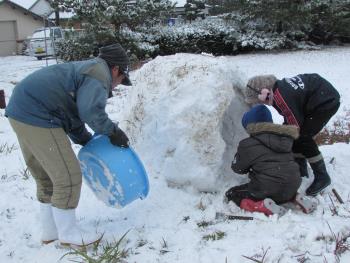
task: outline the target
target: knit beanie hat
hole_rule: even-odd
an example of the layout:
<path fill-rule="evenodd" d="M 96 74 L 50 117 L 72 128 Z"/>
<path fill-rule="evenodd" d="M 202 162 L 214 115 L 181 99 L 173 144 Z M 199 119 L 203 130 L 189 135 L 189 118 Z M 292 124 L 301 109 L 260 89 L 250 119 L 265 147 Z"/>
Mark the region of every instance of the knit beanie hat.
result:
<path fill-rule="evenodd" d="M 129 86 L 133 85 L 132 84 L 129 78 L 129 59 L 125 51 L 122 46 L 118 43 L 114 44 L 113 44 L 103 47 L 100 48 L 98 57 L 99 57 L 105 60 L 109 66 L 118 66 L 123 75 L 125 76 L 122 83 L 121 84 Z"/>
<path fill-rule="evenodd" d="M 272 115 L 270 111 L 266 106 L 262 104 L 258 104 L 250 109 L 249 111 L 245 112 L 242 118 L 242 126 L 246 129 L 248 125 L 252 123 L 267 122 L 273 122 L 272 117 Z"/>
<path fill-rule="evenodd" d="M 245 90 L 246 102 L 250 104 L 258 103 L 259 101 L 258 97 L 262 90 L 263 89 L 265 88 L 272 92 L 275 82 L 276 84 L 277 78 L 273 75 L 260 75 L 258 76 L 252 77 L 248 82 Z"/>

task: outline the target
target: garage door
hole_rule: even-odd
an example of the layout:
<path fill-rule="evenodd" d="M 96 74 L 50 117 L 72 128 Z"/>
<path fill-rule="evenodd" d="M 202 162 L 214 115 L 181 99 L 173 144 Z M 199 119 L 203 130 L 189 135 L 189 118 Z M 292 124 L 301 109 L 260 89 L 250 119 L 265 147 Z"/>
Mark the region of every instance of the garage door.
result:
<path fill-rule="evenodd" d="M 0 21 L 0 56 L 5 56 L 12 55 L 16 53 L 16 40 L 15 21 Z"/>

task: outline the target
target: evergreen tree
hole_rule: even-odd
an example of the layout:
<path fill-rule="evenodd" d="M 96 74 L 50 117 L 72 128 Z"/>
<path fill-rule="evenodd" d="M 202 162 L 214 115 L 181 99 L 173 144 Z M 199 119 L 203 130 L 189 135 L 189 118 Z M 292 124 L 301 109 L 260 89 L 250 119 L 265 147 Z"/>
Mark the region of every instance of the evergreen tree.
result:
<path fill-rule="evenodd" d="M 319 38 L 319 43 L 328 41 L 336 35 L 346 41 L 350 40 L 350 31 L 349 27 L 350 23 L 350 0 L 238 0 L 234 2 L 234 8 L 242 14 L 242 24 L 248 24 L 253 21 L 258 22 L 265 27 L 265 31 L 272 31 L 278 33 L 296 31 L 300 30 L 308 35 L 310 32 Z"/>
<path fill-rule="evenodd" d="M 234 2 L 234 8 L 238 10 L 243 16 L 244 22 L 251 21 L 259 21 L 271 30 L 279 33 L 304 24 L 308 24 L 310 19 L 309 12 L 309 6 L 304 3 L 308 1 L 296 0 L 238 0 Z"/>
<path fill-rule="evenodd" d="M 53 2 L 60 2 L 66 8 L 73 10 L 79 18 L 85 22 L 98 27 L 108 27 L 112 25 L 116 31 L 119 31 L 122 25 L 125 25 L 132 29 L 142 24 L 147 25 L 156 23 L 162 21 L 169 13 L 173 11 L 174 5 L 170 0 L 136 0 L 132 1 L 116 0 L 53 0 Z"/>
<path fill-rule="evenodd" d="M 86 58 L 92 55 L 97 55 L 98 49 L 101 46 L 117 42 L 123 45 L 131 54 L 139 54 L 138 46 L 126 35 L 122 33 L 124 27 L 134 30 L 139 26 L 148 26 L 160 22 L 167 17 L 169 13 L 173 12 L 174 8 L 174 4 L 169 0 L 135 0 L 131 1 L 117 0 L 52 0 L 53 7 L 73 11 L 75 15 L 81 22 L 84 30 L 84 34 L 77 38 L 73 39 L 67 39 L 60 46 L 60 56 L 66 60 L 73 60 Z"/>
<path fill-rule="evenodd" d="M 205 9 L 205 3 L 199 0 L 187 0 L 187 3 L 184 5 L 185 9 L 186 19 L 190 21 L 192 21 L 199 17 L 200 17 L 203 19 L 205 18 L 203 13 L 203 9 Z"/>

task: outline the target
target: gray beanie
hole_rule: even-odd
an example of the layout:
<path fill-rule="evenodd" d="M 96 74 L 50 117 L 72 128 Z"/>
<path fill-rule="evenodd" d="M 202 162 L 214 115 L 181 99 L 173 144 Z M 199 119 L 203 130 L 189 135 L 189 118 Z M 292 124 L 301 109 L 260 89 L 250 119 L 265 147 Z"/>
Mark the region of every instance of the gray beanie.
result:
<path fill-rule="evenodd" d="M 109 66 L 118 66 L 120 70 L 121 70 L 125 77 L 122 83 L 123 85 L 132 86 L 131 82 L 129 78 L 129 59 L 125 51 L 122 46 L 118 43 L 114 44 L 103 47 L 100 48 L 98 57 L 106 61 Z"/>
<path fill-rule="evenodd" d="M 260 94 L 261 90 L 265 88 L 271 91 L 272 91 L 277 79 L 274 75 L 259 75 L 253 77 L 249 79 L 245 90 L 246 102 L 250 104 L 254 104 L 258 102 L 259 102 L 258 95 Z"/>

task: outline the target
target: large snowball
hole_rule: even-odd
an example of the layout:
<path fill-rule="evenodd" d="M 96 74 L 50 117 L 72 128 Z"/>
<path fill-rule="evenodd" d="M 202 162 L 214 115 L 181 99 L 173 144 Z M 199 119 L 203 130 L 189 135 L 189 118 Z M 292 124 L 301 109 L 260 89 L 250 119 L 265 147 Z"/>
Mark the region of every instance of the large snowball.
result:
<path fill-rule="evenodd" d="M 228 177 L 233 177 L 230 167 L 238 142 L 247 135 L 241 126 L 241 118 L 247 107 L 243 98 L 242 91 L 244 84 L 241 79 L 242 75 L 229 65 L 224 57 L 217 58 L 206 55 L 177 54 L 172 56 L 159 57 L 148 63 L 134 74 L 134 86 L 130 88 L 124 109 L 120 126 L 126 130 L 127 134 L 131 137 L 133 146 L 139 154 L 151 176 L 164 176 L 169 184 L 179 186 L 190 185 L 201 191 L 216 191 Z"/>

